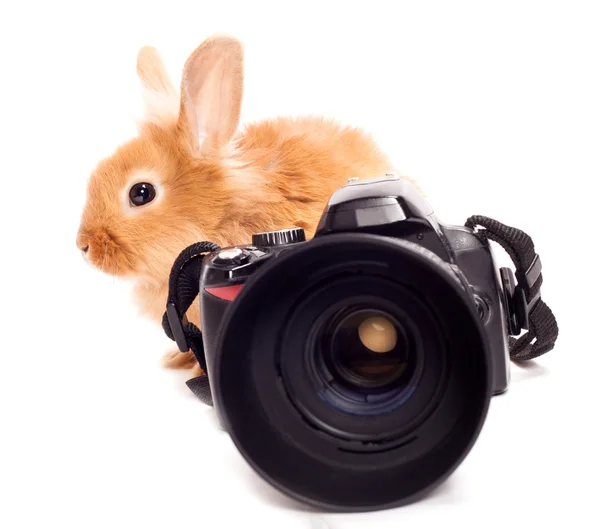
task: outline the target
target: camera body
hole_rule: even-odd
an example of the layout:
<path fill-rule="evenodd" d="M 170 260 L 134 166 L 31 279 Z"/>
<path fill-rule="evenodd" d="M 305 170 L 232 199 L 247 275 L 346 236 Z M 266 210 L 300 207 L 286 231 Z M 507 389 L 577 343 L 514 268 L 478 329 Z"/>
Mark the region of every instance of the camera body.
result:
<path fill-rule="evenodd" d="M 508 291 L 513 280 L 510 269 L 500 269 L 496 266 L 493 251 L 488 242 L 470 228 L 445 224 L 436 217 L 431 206 L 417 189 L 408 181 L 392 175 L 382 178 L 351 181 L 333 193 L 325 208 L 312 241 L 306 241 L 303 230 L 297 228 L 255 234 L 250 244 L 224 248 L 205 257 L 200 282 L 200 297 L 203 339 L 210 381 L 219 381 L 219 376 L 215 371 L 219 353 L 217 344 L 220 333 L 237 333 L 235 328 L 222 328 L 223 319 L 240 292 L 255 274 L 284 254 L 293 253 L 299 248 L 335 234 L 352 233 L 412 242 L 414 248 L 434 255 L 445 264 L 468 295 L 479 316 L 486 340 L 491 391 L 494 396 L 506 391 L 509 384 L 509 340 L 511 315 L 509 310 Z M 214 391 L 214 403 L 222 428 L 224 424 L 220 402 L 220 391 Z"/>

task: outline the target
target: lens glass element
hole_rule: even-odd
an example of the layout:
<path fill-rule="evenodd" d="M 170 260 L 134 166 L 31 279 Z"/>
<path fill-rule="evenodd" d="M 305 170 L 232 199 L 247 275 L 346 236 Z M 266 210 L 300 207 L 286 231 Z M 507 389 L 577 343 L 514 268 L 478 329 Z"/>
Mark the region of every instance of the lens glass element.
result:
<path fill-rule="evenodd" d="M 299 356 L 292 354 L 293 359 L 302 361 L 292 369 L 287 361 L 283 362 L 286 385 L 294 395 L 293 399 L 302 407 L 301 401 L 314 401 L 310 406 L 317 415 L 330 413 L 323 406 L 323 402 L 336 411 L 353 417 L 382 415 L 406 404 L 411 398 L 423 373 L 425 361 L 423 353 L 423 333 L 432 335 L 431 321 L 426 312 L 419 311 L 419 302 L 413 296 L 402 301 L 393 298 L 400 295 L 393 283 L 372 277 L 330 279 L 325 286 L 316 284 L 312 295 L 307 295 L 306 302 L 298 306 L 297 314 L 307 316 L 313 313 L 314 318 L 304 318 L 302 327 L 295 324 L 300 320 L 292 317 L 290 330 L 299 329 L 294 337 L 287 337 L 288 344 L 300 344 L 304 352 Z M 429 363 L 437 366 L 436 354 L 432 354 Z M 329 423 L 331 418 L 316 420 L 322 424 Z M 411 314 L 402 308 L 406 306 L 412 306 Z M 350 290 L 354 296 L 346 295 Z"/>
<path fill-rule="evenodd" d="M 353 389 L 380 389 L 396 382 L 407 372 L 409 342 L 403 328 L 392 316 L 382 311 L 366 309 L 344 311 L 327 326 L 323 334 L 323 351 L 326 362 L 333 376 Z"/>

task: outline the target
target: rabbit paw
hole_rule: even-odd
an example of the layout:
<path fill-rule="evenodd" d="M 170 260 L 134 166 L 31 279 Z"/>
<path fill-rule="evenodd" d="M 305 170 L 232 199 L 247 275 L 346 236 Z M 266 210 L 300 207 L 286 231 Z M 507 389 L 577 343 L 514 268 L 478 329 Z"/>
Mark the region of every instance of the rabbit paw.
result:
<path fill-rule="evenodd" d="M 205 375 L 205 373 L 201 368 L 199 364 L 196 361 L 196 363 L 192 368 L 192 372 L 191 370 L 190 377 L 193 378 Z"/>
<path fill-rule="evenodd" d="M 171 369 L 189 369 L 199 365 L 192 351 L 181 353 L 178 349 L 176 350 L 170 351 L 164 355 L 163 359 L 163 363 L 164 367 Z"/>

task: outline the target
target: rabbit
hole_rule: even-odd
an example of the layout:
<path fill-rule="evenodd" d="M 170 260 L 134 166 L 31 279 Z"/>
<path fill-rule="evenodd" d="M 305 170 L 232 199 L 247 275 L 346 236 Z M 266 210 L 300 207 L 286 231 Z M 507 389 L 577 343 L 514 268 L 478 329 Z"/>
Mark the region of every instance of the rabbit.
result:
<path fill-rule="evenodd" d="M 138 51 L 136 70 L 142 86 L 145 116 L 138 126 L 138 135 L 117 148 L 113 154 L 100 161 L 89 178 L 76 244 L 88 262 L 105 273 L 132 280 L 135 301 L 144 315 L 160 324 L 166 305 L 169 273 L 174 260 L 185 247 L 200 240 L 214 241 L 222 247 L 249 242 L 253 233 L 296 227 L 304 228 L 308 240 L 312 237 L 320 216 L 332 192 L 352 178 L 381 176 L 393 169 L 388 158 L 367 133 L 322 117 L 281 117 L 249 124 L 238 131 L 242 101 L 244 49 L 240 41 L 228 35 L 213 35 L 198 46 L 184 63 L 180 90 L 176 90 L 156 49 L 146 45 Z M 164 355 L 163 365 L 172 368 L 192 369 L 195 376 L 202 372 L 192 352 L 181 353 L 177 350 Z M 188 319 L 201 328 L 199 303 L 196 299 L 188 312 Z"/>

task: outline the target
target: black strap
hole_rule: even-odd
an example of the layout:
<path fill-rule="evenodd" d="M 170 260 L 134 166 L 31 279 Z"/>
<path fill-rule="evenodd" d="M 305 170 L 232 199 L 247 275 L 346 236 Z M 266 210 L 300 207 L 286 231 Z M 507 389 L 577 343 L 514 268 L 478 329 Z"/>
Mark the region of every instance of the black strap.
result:
<path fill-rule="evenodd" d="M 541 261 L 535 250 L 534 243 L 530 236 L 521 230 L 508 226 L 488 217 L 475 215 L 469 218 L 465 225 L 471 229 L 484 228 L 476 232 L 484 238 L 497 243 L 507 252 L 515 266 L 515 275 L 517 279 L 517 284 L 513 291 L 508 293 L 513 297 L 517 319 L 517 332 L 511 334 L 519 335 L 521 328 L 528 331 L 518 338 L 510 337 L 510 358 L 515 362 L 522 362 L 531 360 L 553 349 L 558 336 L 559 331 L 556 319 L 550 308 L 541 298 L 541 287 L 543 280 L 541 272 Z"/>
<path fill-rule="evenodd" d="M 209 406 L 213 405 L 208 377 L 201 330 L 186 318 L 186 312 L 198 296 L 202 261 L 206 254 L 221 249 L 217 244 L 205 241 L 193 244 L 182 251 L 174 263 L 170 274 L 167 307 L 162 320 L 162 327 L 167 336 L 176 342 L 181 353 L 192 351 L 205 374 L 188 380 L 186 384 L 200 400 Z"/>
<path fill-rule="evenodd" d="M 540 258 L 536 253 L 532 239 L 524 232 L 484 216 L 472 216 L 466 221 L 466 226 L 477 231 L 478 235 L 501 245 L 515 264 L 517 285 L 509 282 L 503 286 L 511 308 L 509 316 L 509 333 L 517 337 L 523 328 L 528 331 L 518 338 L 510 337 L 510 357 L 515 363 L 531 360 L 551 350 L 558 336 L 558 326 L 552 311 L 541 298 L 542 275 Z M 172 268 L 170 276 L 167 309 L 163 317 L 162 326 L 167 336 L 176 342 L 181 352 L 187 352 L 191 349 L 205 374 L 187 381 L 187 385 L 203 403 L 213 406 L 207 371 L 201 332 L 195 325 L 187 320 L 186 312 L 198 296 L 202 261 L 206 254 L 221 249 L 217 244 L 210 242 L 199 242 L 188 247 L 179 255 Z M 502 276 L 511 279 L 512 274 Z"/>

